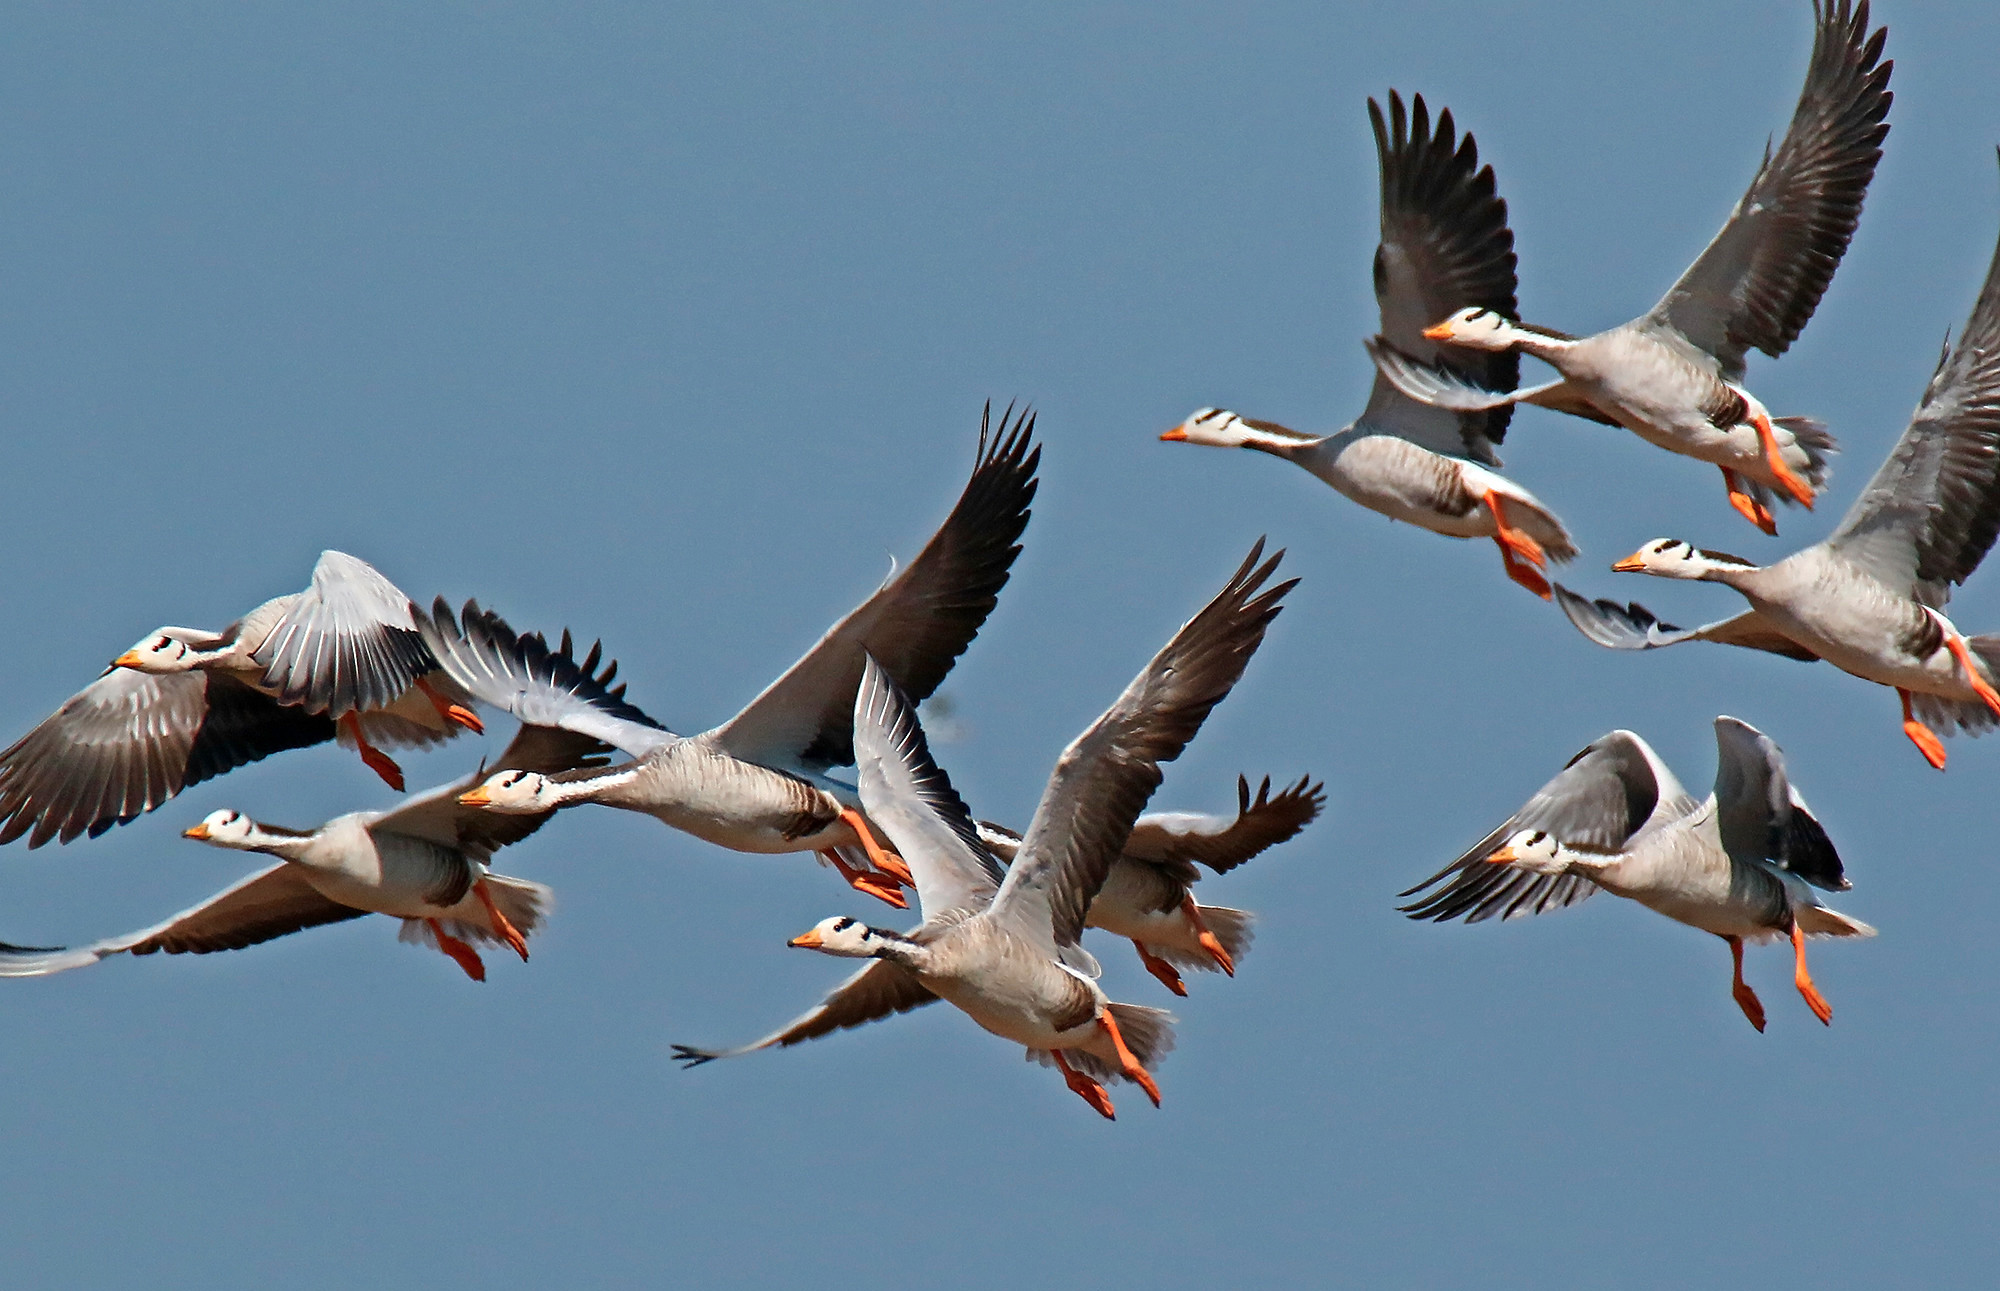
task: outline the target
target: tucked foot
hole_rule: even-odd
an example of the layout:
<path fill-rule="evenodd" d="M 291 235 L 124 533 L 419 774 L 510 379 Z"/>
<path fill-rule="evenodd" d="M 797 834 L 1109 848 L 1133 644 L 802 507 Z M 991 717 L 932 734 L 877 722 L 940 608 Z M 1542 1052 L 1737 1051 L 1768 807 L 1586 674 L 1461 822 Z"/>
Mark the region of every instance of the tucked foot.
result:
<path fill-rule="evenodd" d="M 908 909 L 908 903 L 899 885 L 887 875 L 850 866 L 833 849 L 822 849 L 817 854 L 833 866 L 841 876 L 854 889 L 883 901 L 898 909 Z"/>
<path fill-rule="evenodd" d="M 1052 1055 L 1070 1090 L 1078 1095 L 1107 1120 L 1115 1120 L 1115 1108 L 1107 1092 L 1102 1085 L 1090 1077 L 1071 1068 L 1063 1057 L 1060 1050 L 1054 1050 Z"/>
<path fill-rule="evenodd" d="M 1761 1034 L 1765 1029 L 1766 1023 L 1765 1011 L 1755 991 L 1743 980 L 1742 971 L 1743 943 L 1739 937 L 1728 936 L 1723 938 L 1731 947 L 1734 968 L 1732 986 L 1733 997 L 1752 1026 Z"/>
<path fill-rule="evenodd" d="M 389 787 L 398 792 L 405 791 L 405 780 L 401 768 L 394 760 L 366 740 L 357 714 L 350 712 L 339 719 L 340 726 L 348 733 L 364 763 L 380 777 Z"/>
<path fill-rule="evenodd" d="M 1752 417 L 1766 456 L 1766 462 L 1777 485 L 1802 506 L 1810 510 L 1814 505 L 1814 496 L 1811 489 L 1793 473 L 1783 460 L 1782 452 L 1777 443 L 1774 428 L 1768 414 L 1760 410 Z"/>
<path fill-rule="evenodd" d="M 1548 581 L 1534 566 L 1521 560 L 1502 543 L 1503 568 L 1510 579 L 1544 600 L 1552 599 Z"/>
<path fill-rule="evenodd" d="M 839 818 L 848 824 L 857 837 L 872 866 L 886 873 L 895 874 L 901 870 L 900 879 L 908 880 L 909 871 L 900 858 L 892 855 L 877 842 L 869 825 L 859 812 L 851 808 L 842 808 Z"/>
<path fill-rule="evenodd" d="M 1234 966 L 1232 957 L 1202 919 L 1199 906 L 1190 894 L 1185 894 L 1182 903 L 1183 913 L 1197 933 L 1198 942 L 1220 969 L 1227 975 L 1233 978 Z"/>
<path fill-rule="evenodd" d="M 1946 753 L 1940 738 L 1921 722 L 1915 719 L 1912 712 L 1910 691 L 1898 688 L 1898 693 L 1901 698 L 1903 715 L 1903 731 L 1933 768 L 1943 770 L 1946 764 Z"/>
<path fill-rule="evenodd" d="M 1795 921 L 1790 934 L 1795 952 L 1795 985 L 1808 1006 L 1823 1024 L 1830 1026 L 1832 1011 L 1830 1006 L 1817 990 L 1808 973 L 1805 955 L 1805 938 L 1802 930 Z"/>
<path fill-rule="evenodd" d="M 491 896 L 487 881 L 483 876 L 473 886 L 473 890 L 487 912 L 496 933 L 524 962 L 528 960 L 529 953 L 525 938 L 498 908 Z"/>
<path fill-rule="evenodd" d="M 2000 715 L 2000 695 L 1986 679 L 1981 669 L 1972 656 L 1964 638 L 1954 630 L 1946 630 L 1944 641 L 1947 647 L 1957 659 L 1972 690 L 1996 715 Z"/>
<path fill-rule="evenodd" d="M 1106 1031 L 1113 1043 L 1123 1074 L 1141 1087 L 1156 1108 L 1160 1105 L 1161 1099 L 1157 1084 L 1126 1045 L 1109 1006 L 1100 1010 L 1098 1017 L 1099 1024 Z"/>
<path fill-rule="evenodd" d="M 470 710 L 451 701 L 435 689 L 429 681 L 420 678 L 415 683 L 416 687 L 443 718 L 475 733 L 484 733 L 483 722 Z"/>
<path fill-rule="evenodd" d="M 903 886 L 914 888 L 915 884 L 913 874 L 901 857 L 892 852 L 883 852 L 881 864 L 883 871 Z"/>
<path fill-rule="evenodd" d="M 441 951 L 454 960 L 472 980 L 482 982 L 486 979 L 486 970 L 481 958 L 472 946 L 446 932 L 436 919 L 429 919 L 428 923 Z"/>
<path fill-rule="evenodd" d="M 1181 977 L 1172 964 L 1150 952 L 1142 942 L 1134 940 L 1133 944 L 1147 971 L 1157 979 L 1171 992 L 1177 996 L 1186 997 L 1188 993 Z"/>
<path fill-rule="evenodd" d="M 1768 535 L 1776 536 L 1777 530 L 1774 514 L 1766 506 L 1742 488 L 1738 475 L 1727 467 L 1721 468 L 1728 494 L 1730 504 L 1744 517 Z"/>

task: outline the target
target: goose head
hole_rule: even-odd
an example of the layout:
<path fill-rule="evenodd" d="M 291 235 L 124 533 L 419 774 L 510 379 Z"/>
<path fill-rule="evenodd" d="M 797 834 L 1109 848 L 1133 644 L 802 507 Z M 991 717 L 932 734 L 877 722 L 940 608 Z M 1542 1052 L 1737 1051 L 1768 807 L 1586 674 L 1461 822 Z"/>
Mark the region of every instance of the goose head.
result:
<path fill-rule="evenodd" d="M 253 849 L 258 831 L 258 824 L 242 813 L 228 808 L 210 813 L 200 822 L 184 831 L 184 837 L 223 847 L 241 850 Z"/>
<path fill-rule="evenodd" d="M 1317 442 L 1320 437 L 1301 433 L 1275 423 L 1246 419 L 1228 410 L 1203 407 L 1174 427 L 1162 433 L 1159 439 L 1170 442 L 1185 442 L 1215 447 L 1234 448 L 1252 448 L 1281 455 Z"/>
<path fill-rule="evenodd" d="M 1475 306 L 1462 309 L 1436 324 L 1423 330 L 1422 335 L 1427 339 L 1481 350 L 1505 351 L 1521 341 L 1528 333 L 1503 315 L 1490 309 Z"/>
<path fill-rule="evenodd" d="M 552 810 L 560 805 L 556 785 L 550 778 L 539 773 L 519 770 L 505 770 L 491 776 L 481 784 L 458 797 L 459 804 L 507 814 L 535 814 Z"/>
<path fill-rule="evenodd" d="M 143 673 L 161 675 L 189 672 L 197 666 L 196 653 L 190 645 L 162 630 L 149 635 L 112 661 L 111 667 L 132 669 Z"/>
<path fill-rule="evenodd" d="M 1694 580 L 1713 579 L 1726 574 L 1752 571 L 1759 567 L 1745 559 L 1725 553 L 1699 549 L 1680 539 L 1657 538 L 1645 544 L 1631 555 L 1614 563 L 1611 567 L 1615 572 L 1641 572 L 1662 577 Z"/>
<path fill-rule="evenodd" d="M 1555 836 L 1541 830 L 1522 830 L 1510 835 L 1500 847 L 1485 857 L 1486 863 L 1511 865 L 1539 874 L 1555 875 L 1567 872 L 1574 858 Z"/>
<path fill-rule="evenodd" d="M 822 953 L 844 957 L 865 958 L 874 957 L 892 940 L 899 940 L 850 917 L 840 916 L 825 919 L 806 932 L 789 940 L 787 944 L 792 947 L 818 950 Z"/>

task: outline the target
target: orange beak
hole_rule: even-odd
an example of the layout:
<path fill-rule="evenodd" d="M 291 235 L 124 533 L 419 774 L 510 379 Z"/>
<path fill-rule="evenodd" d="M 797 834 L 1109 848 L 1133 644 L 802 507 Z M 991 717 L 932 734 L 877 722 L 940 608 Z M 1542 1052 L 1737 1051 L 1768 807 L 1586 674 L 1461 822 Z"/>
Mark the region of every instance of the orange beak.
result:
<path fill-rule="evenodd" d="M 1159 437 L 1161 441 L 1174 442 L 1185 442 L 1188 437 L 1184 427 L 1178 425 L 1162 433 Z"/>
<path fill-rule="evenodd" d="M 1635 553 L 1616 562 L 1610 568 L 1615 572 L 1642 572 L 1645 567 L 1642 553 Z"/>
<path fill-rule="evenodd" d="M 823 940 L 817 929 L 813 929 L 789 940 L 788 946 L 796 948 L 817 948 L 823 945 Z"/>
<path fill-rule="evenodd" d="M 1447 341 L 1453 338 L 1454 332 L 1452 324 L 1446 321 L 1424 329 L 1421 334 L 1427 339 L 1439 341 Z"/>
<path fill-rule="evenodd" d="M 137 650 L 129 650 L 112 661 L 111 668 L 131 668 L 135 669 L 140 666 L 141 656 Z"/>
<path fill-rule="evenodd" d="M 490 805 L 491 797 L 486 787 L 481 785 L 459 796 L 458 803 L 465 806 L 480 807 Z"/>
<path fill-rule="evenodd" d="M 209 830 L 205 823 L 199 823 L 183 831 L 183 837 L 196 840 L 207 840 L 210 836 Z"/>
<path fill-rule="evenodd" d="M 1488 855 L 1485 859 L 1487 863 L 1496 864 L 1508 864 L 1519 860 L 1518 854 L 1510 847 L 1503 846 Z"/>

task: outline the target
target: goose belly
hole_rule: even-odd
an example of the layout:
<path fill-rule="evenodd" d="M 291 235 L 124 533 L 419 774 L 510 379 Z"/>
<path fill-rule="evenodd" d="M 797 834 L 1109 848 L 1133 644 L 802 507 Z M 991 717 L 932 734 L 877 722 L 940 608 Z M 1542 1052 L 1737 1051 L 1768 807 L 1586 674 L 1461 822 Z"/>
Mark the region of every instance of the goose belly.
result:
<path fill-rule="evenodd" d="M 329 829 L 300 861 L 309 883 L 331 900 L 359 909 L 406 918 L 435 917 L 448 907 L 433 904 L 426 896 L 463 885 L 469 862 L 458 852 L 429 841 L 388 833 L 377 835 L 360 826 Z"/>
<path fill-rule="evenodd" d="M 1648 442 L 1673 452 L 1739 470 L 1761 473 L 1764 459 L 1756 429 L 1744 423 L 1718 428 L 1704 409 L 1719 395 L 1719 378 L 1670 348 L 1644 336 L 1616 333 L 1599 340 L 1587 341 L 1561 357 L 1559 366 L 1568 385 L 1602 412 Z"/>
<path fill-rule="evenodd" d="M 1347 498 L 1382 515 L 1444 535 L 1463 538 L 1492 537 L 1495 532 L 1492 516 L 1464 477 L 1464 464 L 1392 435 L 1374 434 L 1359 436 L 1342 444 L 1334 455 L 1301 464 Z"/>
<path fill-rule="evenodd" d="M 1186 921 L 1180 905 L 1187 889 L 1157 866 L 1121 857 L 1113 863 L 1106 879 L 1086 913 L 1085 926 L 1140 940 L 1162 940 L 1168 932 L 1185 930 Z"/>
<path fill-rule="evenodd" d="M 1924 613 L 1910 601 L 1891 601 L 1869 588 L 1816 587 L 1813 594 L 1776 603 L 1750 598 L 1759 612 L 1788 636 L 1813 649 L 1836 668 L 1877 683 L 1960 700 L 1977 700 L 1952 654 L 1926 626 Z M 1918 642 L 1921 654 L 1908 648 Z"/>
<path fill-rule="evenodd" d="M 924 984 L 987 1031 L 1032 1049 L 1073 1048 L 1096 1033 L 1097 994 L 1082 980 L 1049 963 L 1045 967 L 1018 965 L 1006 972 L 954 974 L 942 977 L 919 975 Z"/>
<path fill-rule="evenodd" d="M 837 817 L 841 806 L 832 796 L 800 778 L 757 765 L 714 755 L 675 758 L 640 775 L 631 785 L 605 797 L 607 803 L 645 812 L 674 828 L 730 850 L 762 854 L 779 854 L 859 843 L 852 829 Z"/>
<path fill-rule="evenodd" d="M 1655 845 L 1625 858 L 1595 879 L 1605 890 L 1632 900 L 1672 920 L 1718 935 L 1761 940 L 1786 921 L 1788 906 L 1783 885 L 1772 876 L 1752 866 L 1734 864 L 1721 847 L 1712 816 L 1706 816 L 1689 829 L 1673 833 Z"/>

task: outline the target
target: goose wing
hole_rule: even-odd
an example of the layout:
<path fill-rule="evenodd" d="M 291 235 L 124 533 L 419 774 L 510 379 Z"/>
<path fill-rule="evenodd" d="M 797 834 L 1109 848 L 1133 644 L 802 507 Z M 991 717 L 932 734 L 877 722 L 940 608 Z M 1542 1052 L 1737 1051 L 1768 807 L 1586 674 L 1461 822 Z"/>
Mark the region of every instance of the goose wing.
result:
<path fill-rule="evenodd" d="M 54 839 L 65 844 L 84 832 L 94 836 L 162 805 L 184 789 L 277 752 L 331 741 L 336 733 L 332 717 L 281 704 L 224 672 L 202 671 L 152 676 L 127 668 L 112 668 L 0 754 L 0 844 L 28 834 L 31 849 Z"/>
<path fill-rule="evenodd" d="M 1087 909 L 1125 845 L 1137 817 L 1161 781 L 1160 763 L 1175 760 L 1215 706 L 1235 686 L 1296 579 L 1265 589 L 1284 553 L 1264 561 L 1261 538 L 1224 589 L 1171 639 L 1108 710 L 1062 753 L 989 915 L 1055 957 L 1079 941 Z"/>
<path fill-rule="evenodd" d="M 1485 859 L 1510 836 L 1524 830 L 1543 830 L 1574 850 L 1616 854 L 1661 810 L 1677 815 L 1693 808 L 1684 790 L 1641 738 L 1629 731 L 1616 730 L 1588 745 L 1514 814 L 1449 865 L 1398 896 L 1409 897 L 1437 888 L 1401 910 L 1412 919 L 1442 921 L 1463 917 L 1468 924 L 1492 917 L 1519 918 L 1569 906 L 1589 898 L 1598 888 L 1582 875 L 1543 875 L 1513 866 L 1489 864 Z"/>
<path fill-rule="evenodd" d="M 1661 621 L 1638 602 L 1623 604 L 1607 599 L 1589 600 L 1558 584 L 1551 584 L 1556 601 L 1570 621 L 1585 637 L 1604 647 L 1621 650 L 1650 650 L 1697 639 L 1755 649 L 1803 661 L 1818 661 L 1818 654 L 1787 637 L 1754 609 L 1689 631 Z"/>
<path fill-rule="evenodd" d="M 425 638 L 447 676 L 480 701 L 507 712 L 527 726 L 572 732 L 640 757 L 678 738 L 624 697 L 625 685 L 611 685 L 617 666 L 615 660 L 598 669 L 602 646 L 596 643 L 581 664 L 575 659 L 568 631 L 554 650 L 539 633 L 518 634 L 500 617 L 469 599 L 457 619 L 441 597 L 423 621 Z"/>
<path fill-rule="evenodd" d="M 1380 336 L 1364 340 L 1364 346 L 1377 368 L 1378 390 L 1383 382 L 1419 405 L 1466 414 L 1526 403 L 1611 426 L 1620 424 L 1596 408 L 1561 377 L 1541 384 L 1498 391 L 1476 384 L 1443 363 L 1423 363 Z"/>
<path fill-rule="evenodd" d="M 1238 811 L 1233 817 L 1198 813 L 1148 813 L 1137 818 L 1122 853 L 1126 857 L 1159 865 L 1186 865 L 1196 861 L 1219 873 L 1226 873 L 1269 848 L 1292 838 L 1319 815 L 1325 803 L 1324 788 L 1307 777 L 1271 796 L 1271 781 L 1267 775 L 1253 797 L 1246 777 L 1238 776 Z"/>
<path fill-rule="evenodd" d="M 366 562 L 331 549 L 320 554 L 309 589 L 296 597 L 250 657 L 264 671 L 263 686 L 284 702 L 338 718 L 349 711 L 383 709 L 397 700 L 421 677 L 439 667 L 416 622 L 420 612 L 408 596 Z"/>
<path fill-rule="evenodd" d="M 842 1029 L 852 1028 L 933 1002 L 939 998 L 898 965 L 877 960 L 848 978 L 818 1005 L 784 1027 L 753 1043 L 726 1050 L 707 1050 L 674 1044 L 673 1057 L 687 1069 L 771 1047 L 788 1047 Z"/>
<path fill-rule="evenodd" d="M 1892 587 L 1908 588 L 1933 607 L 1943 607 L 1953 584 L 1963 582 L 1987 554 L 2000 530 L 2000 247 L 1996 247 L 1981 293 L 1958 343 L 1944 354 L 1908 427 L 1825 546 Z"/>
<path fill-rule="evenodd" d="M 1003 416 L 999 436 L 989 439 L 987 414 L 982 415 L 979 452 L 973 473 L 952 512 L 914 560 L 839 622 L 803 657 L 736 716 L 708 736 L 723 751 L 742 760 L 783 769 L 819 769 L 853 762 L 852 704 L 862 674 L 864 653 L 874 657 L 910 698 L 920 703 L 933 693 L 982 626 L 1009 577 L 1035 493 L 1039 450 L 1032 442 L 1035 415 L 1025 411 L 1009 423 L 1012 407 Z"/>
<path fill-rule="evenodd" d="M 76 948 L 34 948 L 0 947 L 0 977 L 40 976 L 93 964 L 114 953 L 206 953 L 243 948 L 312 927 L 353 919 L 368 913 L 327 899 L 308 883 L 297 866 L 282 862 L 247 878 L 202 903 L 142 931 Z"/>
<path fill-rule="evenodd" d="M 1382 334 L 1395 349 L 1482 388 L 1512 390 L 1519 376 L 1519 355 L 1445 347 L 1422 336 L 1423 329 L 1468 306 L 1479 306 L 1512 317 L 1517 314 L 1515 253 L 1504 200 L 1498 196 L 1491 166 L 1481 166 L 1473 136 L 1457 137 L 1449 108 L 1439 111 L 1434 128 L 1423 96 L 1415 95 L 1407 114 L 1400 94 L 1390 92 L 1387 118 L 1374 98 L 1368 104 L 1378 157 L 1381 195 L 1380 238 L 1372 266 Z M 1513 410 L 1511 400 L 1455 411 L 1410 399 L 1378 373 L 1362 422 L 1448 456 L 1469 457 L 1498 466 L 1493 447 L 1503 440 Z"/>
<path fill-rule="evenodd" d="M 1784 353 L 1806 325 L 1847 249 L 1888 131 L 1890 62 L 1879 61 L 1887 29 L 1868 30 L 1868 0 L 1815 0 L 1815 37 L 1805 83 L 1788 131 L 1774 155 L 1768 150 L 1755 178 L 1720 233 L 1639 325 L 1677 333 L 1719 361 L 1724 377 L 1741 380 L 1747 351 L 1755 348 L 1775 358 Z"/>
<path fill-rule="evenodd" d="M 871 655 L 866 657 L 852 719 L 859 796 L 864 810 L 912 870 L 924 918 L 930 921 L 950 909 L 976 913 L 990 906 L 1005 873 L 983 845 L 979 832 L 945 772 L 932 757 L 913 705 Z"/>
<path fill-rule="evenodd" d="M 1789 780 L 1782 751 L 1769 737 L 1741 720 L 1724 715 L 1714 721 L 1719 756 L 1715 787 L 1718 826 L 1725 851 L 1738 860 L 1768 861 L 1825 890 L 1841 891 L 1852 887 L 1844 875 L 1844 866 L 1829 837 Z"/>

